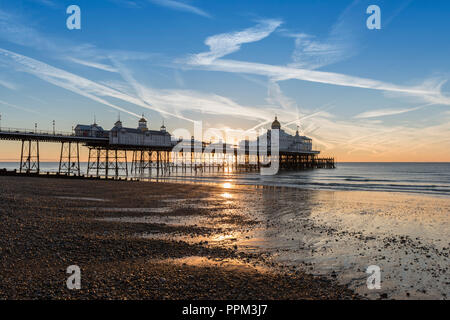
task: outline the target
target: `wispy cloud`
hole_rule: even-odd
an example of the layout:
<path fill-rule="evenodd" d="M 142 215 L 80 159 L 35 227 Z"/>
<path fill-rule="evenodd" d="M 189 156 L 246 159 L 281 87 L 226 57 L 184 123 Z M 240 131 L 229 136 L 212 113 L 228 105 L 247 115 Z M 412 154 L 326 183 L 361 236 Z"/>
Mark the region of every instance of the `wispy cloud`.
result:
<path fill-rule="evenodd" d="M 293 63 L 288 65 L 292 67 L 315 69 L 322 67 L 341 60 L 345 53 L 345 51 L 339 45 L 317 41 L 313 35 L 301 34 L 292 35 L 295 39 L 295 49 L 292 55 Z"/>
<path fill-rule="evenodd" d="M 138 1 L 126 0 L 108 0 L 110 1 L 119 5 L 120 5 L 131 8 L 137 8 L 141 7 L 140 3 Z"/>
<path fill-rule="evenodd" d="M 57 5 L 54 1 L 50 0 L 32 0 L 30 1 L 34 2 L 44 5 L 48 7 L 54 8 L 58 6 Z"/>
<path fill-rule="evenodd" d="M 434 103 L 429 103 L 427 104 L 422 105 L 415 107 L 410 108 L 392 109 L 381 109 L 364 112 L 353 117 L 357 119 L 362 119 L 379 117 L 395 115 L 401 114 L 418 110 L 424 108 L 428 106 L 434 105 Z"/>
<path fill-rule="evenodd" d="M 294 79 L 311 82 L 334 85 L 377 90 L 405 94 L 422 97 L 428 102 L 440 103 L 450 105 L 450 98 L 442 95 L 440 90 L 442 83 L 437 84 L 426 80 L 423 85 L 415 86 L 403 86 L 381 81 L 338 73 L 328 72 L 284 66 L 266 64 L 233 60 L 219 59 L 224 56 L 236 51 L 240 49 L 240 44 L 251 42 L 258 41 L 270 35 L 281 23 L 270 20 L 266 20 L 263 24 L 259 24 L 253 28 L 246 29 L 241 32 L 236 32 L 221 34 L 207 38 L 206 43 L 210 47 L 210 51 L 189 56 L 185 61 L 188 65 L 200 68 L 205 70 L 238 73 L 256 74 L 266 76 L 276 81 L 280 81 Z"/>
<path fill-rule="evenodd" d="M 0 79 L 0 86 L 1 86 L 5 87 L 11 90 L 17 90 L 17 88 L 16 84 L 13 83 L 2 79 Z"/>
<path fill-rule="evenodd" d="M 2 100 L 0 100 L 0 104 L 16 109 L 27 112 L 35 114 L 36 114 L 40 113 L 38 112 L 35 110 L 34 110 L 19 106 L 18 105 L 9 103 Z"/>
<path fill-rule="evenodd" d="M 298 110 L 298 106 L 296 101 L 284 95 L 278 83 L 274 81 L 270 80 L 268 82 L 267 89 L 268 93 L 267 102 L 273 105 L 279 106 L 283 109 L 288 110 Z"/>
<path fill-rule="evenodd" d="M 147 0 L 150 2 L 154 4 L 172 9 L 180 11 L 190 12 L 191 13 L 199 15 L 204 17 L 211 18 L 211 15 L 203 10 L 191 5 L 182 2 L 171 0 Z"/>
<path fill-rule="evenodd" d="M 242 44 L 259 41 L 270 35 L 275 29 L 281 25 L 282 21 L 278 20 L 263 20 L 255 26 L 238 32 L 226 33 L 216 35 L 209 37 L 205 40 L 205 44 L 209 47 L 210 51 L 193 55 L 189 59 L 192 65 L 208 65 L 212 63 L 217 59 L 230 54 L 239 50 Z"/>
<path fill-rule="evenodd" d="M 139 117 L 139 115 L 107 101 L 103 97 L 108 96 L 134 103 L 132 99 L 122 93 L 90 80 L 73 74 L 64 70 L 54 67 L 37 60 L 0 48 L 0 59 L 8 63 L 12 63 L 18 71 L 26 72 L 36 76 L 43 80 L 60 87 L 71 91 L 110 107 L 137 117 Z"/>
<path fill-rule="evenodd" d="M 360 53 L 361 48 L 368 37 L 363 37 L 364 32 L 364 28 L 361 28 L 361 12 L 364 12 L 370 2 L 366 0 L 354 0 L 341 14 L 331 28 L 329 33 L 324 37 L 320 38 L 316 36 L 303 33 L 293 33 L 286 30 L 282 31 L 281 34 L 295 39 L 295 49 L 292 55 L 293 62 L 288 66 L 310 69 L 317 69 L 352 57 Z M 386 10 L 392 14 L 387 13 L 383 23 L 385 29 L 392 20 L 410 4 L 412 0 L 400 0 L 390 5 L 395 9 Z"/>
<path fill-rule="evenodd" d="M 431 88 L 420 86 L 411 87 L 398 85 L 371 79 L 358 77 L 337 73 L 311 70 L 281 66 L 231 60 L 217 59 L 208 64 L 200 64 L 195 60 L 190 61 L 190 65 L 196 65 L 208 70 L 241 73 L 247 73 L 267 76 L 277 81 L 294 79 L 312 82 L 342 86 L 371 89 L 376 90 L 397 92 L 423 96 L 425 95 L 438 97 L 440 93 L 438 88 Z"/>
<path fill-rule="evenodd" d="M 117 110 L 127 113 L 136 117 L 140 117 L 140 115 L 107 100 L 106 98 L 118 99 L 128 103 L 166 115 L 193 122 L 194 120 L 183 115 L 184 112 L 196 112 L 213 115 L 232 116 L 253 120 L 262 119 L 266 120 L 272 118 L 272 112 L 268 110 L 261 110 L 255 107 L 241 105 L 225 97 L 208 93 L 203 93 L 191 90 L 157 89 L 146 86 L 135 80 L 130 71 L 119 62 L 115 61 L 115 66 L 128 85 L 119 84 L 118 89 L 114 88 L 115 84 L 110 81 L 110 86 L 104 85 L 61 69 L 49 65 L 43 62 L 0 48 L 0 61 L 11 64 L 19 71 L 31 74 L 45 81 Z"/>
<path fill-rule="evenodd" d="M 226 116 L 244 118 L 252 120 L 266 119 L 270 119 L 272 115 L 270 110 L 262 110 L 256 107 L 241 105 L 230 99 L 222 96 L 210 93 L 205 93 L 192 90 L 168 89 L 155 89 L 145 85 L 134 78 L 131 71 L 119 62 L 114 62 L 123 78 L 134 90 L 140 100 L 151 109 L 160 113 L 175 116 L 181 119 L 193 122 L 194 120 L 182 115 L 186 112 L 196 112 L 204 114 Z"/>
<path fill-rule="evenodd" d="M 40 36 L 40 35 L 36 30 L 21 23 L 22 18 L 12 14 L 4 11 L 0 9 L 0 38 L 16 44 L 38 48 L 52 49 L 56 49 L 56 46 L 55 46 L 45 38 Z"/>
<path fill-rule="evenodd" d="M 116 69 L 111 66 L 104 64 L 96 62 L 88 61 L 83 60 L 71 57 L 67 59 L 69 60 L 76 63 L 82 65 L 94 68 L 105 71 L 112 72 L 117 72 L 117 69 Z"/>
<path fill-rule="evenodd" d="M 315 36 L 303 33 L 281 32 L 286 35 L 295 39 L 295 49 L 292 55 L 293 62 L 288 66 L 309 69 L 317 69 L 349 58 L 359 53 L 362 30 L 360 26 L 358 17 L 363 10 L 363 4 L 359 5 L 357 1 L 353 1 L 343 12 L 339 17 L 336 22 L 331 28 L 327 36 L 322 41 Z"/>
<path fill-rule="evenodd" d="M 107 71 L 115 72 L 112 67 L 102 63 L 98 63 L 98 61 L 108 59 L 112 57 L 117 60 L 125 61 L 128 60 L 148 60 L 159 55 L 153 53 L 132 51 L 130 50 L 105 50 L 97 47 L 89 43 L 76 44 L 69 39 L 52 37 L 39 31 L 33 27 L 29 25 L 29 21 L 20 16 L 5 11 L 0 8 L 0 40 L 5 40 L 9 42 L 34 49 L 43 52 L 47 55 L 62 60 L 71 60 L 76 63 Z"/>

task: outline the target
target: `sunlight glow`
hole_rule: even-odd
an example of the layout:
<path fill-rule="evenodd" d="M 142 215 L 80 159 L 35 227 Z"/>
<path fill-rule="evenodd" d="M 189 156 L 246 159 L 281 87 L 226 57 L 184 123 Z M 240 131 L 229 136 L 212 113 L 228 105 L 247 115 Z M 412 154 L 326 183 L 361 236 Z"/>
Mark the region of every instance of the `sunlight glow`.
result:
<path fill-rule="evenodd" d="M 223 188 L 228 189 L 230 189 L 234 186 L 232 184 L 227 182 L 228 183 L 224 183 L 222 186 Z"/>
<path fill-rule="evenodd" d="M 233 197 L 232 194 L 226 192 L 220 195 L 222 196 L 222 197 L 227 199 L 231 199 Z"/>

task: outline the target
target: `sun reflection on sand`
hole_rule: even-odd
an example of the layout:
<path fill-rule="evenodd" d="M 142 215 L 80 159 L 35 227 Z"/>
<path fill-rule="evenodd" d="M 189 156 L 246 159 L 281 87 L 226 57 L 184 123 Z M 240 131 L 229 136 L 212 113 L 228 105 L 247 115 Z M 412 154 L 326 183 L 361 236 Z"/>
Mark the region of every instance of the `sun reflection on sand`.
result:
<path fill-rule="evenodd" d="M 229 199 L 233 198 L 233 195 L 227 192 L 223 193 L 220 195 L 224 198 Z"/>
<path fill-rule="evenodd" d="M 211 241 L 223 241 L 228 240 L 228 241 L 232 240 L 236 240 L 236 235 L 234 234 L 219 234 L 211 236 Z"/>
<path fill-rule="evenodd" d="M 230 189 L 234 187 L 233 186 L 231 183 L 227 182 L 225 183 L 223 183 L 222 187 L 226 189 Z"/>

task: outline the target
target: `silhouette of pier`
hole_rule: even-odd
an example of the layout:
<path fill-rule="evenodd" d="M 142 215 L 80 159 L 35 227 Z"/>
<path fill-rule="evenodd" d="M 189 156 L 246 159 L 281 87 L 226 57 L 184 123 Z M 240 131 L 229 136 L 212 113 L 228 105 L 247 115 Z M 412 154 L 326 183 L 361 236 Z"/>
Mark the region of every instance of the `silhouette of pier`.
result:
<path fill-rule="evenodd" d="M 195 141 L 192 137 L 191 141 L 177 141 L 169 145 L 152 145 L 111 143 L 110 136 L 84 136 L 69 132 L 63 132 L 8 128 L 0 128 L 0 140 L 19 141 L 21 145 L 19 174 L 40 174 L 40 144 L 45 143 L 60 143 L 60 151 L 58 175 L 86 177 L 129 177 L 157 175 L 165 175 L 178 172 L 191 173 L 222 171 L 246 172 L 259 170 L 263 167 L 268 167 L 274 161 L 278 161 L 280 170 L 297 170 L 335 167 L 334 158 L 318 158 L 318 152 L 291 152 L 281 151 L 274 155 L 267 149 L 263 154 L 257 147 L 256 152 L 250 148 L 248 142 L 240 146 L 223 143 L 217 144 Z M 80 164 L 80 147 L 88 148 L 88 160 L 86 172 L 82 174 Z M 128 159 L 131 158 L 131 166 Z M 0 174 L 6 174 L 3 170 Z"/>

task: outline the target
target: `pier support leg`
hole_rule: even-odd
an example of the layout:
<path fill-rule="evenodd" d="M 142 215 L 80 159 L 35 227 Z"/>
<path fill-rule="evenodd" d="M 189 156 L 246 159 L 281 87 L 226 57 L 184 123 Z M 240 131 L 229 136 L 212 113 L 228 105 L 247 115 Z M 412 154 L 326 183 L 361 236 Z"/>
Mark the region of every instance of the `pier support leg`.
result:
<path fill-rule="evenodd" d="M 22 140 L 21 158 L 20 163 L 20 173 L 24 172 L 29 173 L 33 172 L 38 173 L 40 172 L 39 149 L 39 141 L 26 140 Z"/>
<path fill-rule="evenodd" d="M 79 153 L 79 142 L 61 142 L 61 149 L 59 167 L 58 174 L 65 173 L 69 175 L 74 174 L 80 176 L 81 174 L 80 168 Z"/>
<path fill-rule="evenodd" d="M 127 152 L 124 150 L 113 150 L 115 158 L 114 164 L 115 168 L 115 174 L 116 178 L 119 177 L 122 172 L 127 178 L 128 174 L 127 156 Z"/>
<path fill-rule="evenodd" d="M 152 154 L 153 152 L 149 150 L 136 150 L 132 152 L 134 153 L 133 154 L 131 172 L 134 175 L 144 175 L 146 169 L 148 169 L 148 173 L 150 177 L 151 174 L 152 160 Z"/>

